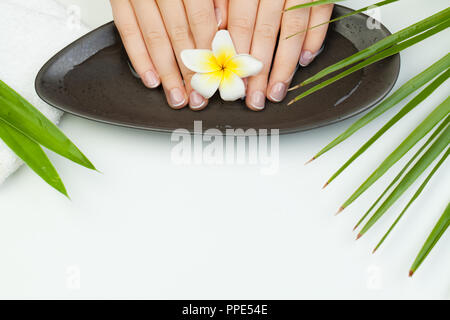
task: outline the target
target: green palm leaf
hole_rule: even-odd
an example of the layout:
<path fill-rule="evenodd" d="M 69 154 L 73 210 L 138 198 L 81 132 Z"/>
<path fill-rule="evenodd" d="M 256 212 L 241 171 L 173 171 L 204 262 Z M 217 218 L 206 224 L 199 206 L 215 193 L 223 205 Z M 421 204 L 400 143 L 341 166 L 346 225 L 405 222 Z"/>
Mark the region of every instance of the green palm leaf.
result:
<path fill-rule="evenodd" d="M 450 224 L 450 203 L 449 203 L 441 217 L 433 229 L 416 258 L 410 270 L 409 275 L 412 276 L 417 270 L 428 255 L 445 232 L 448 228 Z"/>
<path fill-rule="evenodd" d="M 448 69 L 450 66 L 450 54 L 448 54 L 419 74 L 408 81 L 387 98 L 361 118 L 354 123 L 346 130 L 316 154 L 313 158 L 314 160 L 336 146 L 360 129 L 394 106 L 415 91 L 434 78 L 444 70 Z"/>
<path fill-rule="evenodd" d="M 68 197 L 68 195 L 63 183 L 54 167 L 40 146 L 34 141 L 4 121 L 0 119 L 0 137 L 9 147 L 19 157 L 35 172 L 50 185 L 63 194 Z"/>
<path fill-rule="evenodd" d="M 447 147 L 445 154 L 434 167 L 376 247 L 374 251 L 378 248 L 392 231 L 412 204 L 419 196 L 432 178 L 449 156 L 450 132 L 450 96 L 443 102 L 434 109 L 378 167 L 344 203 L 338 213 L 353 202 L 384 174 L 414 146 L 426 136 L 434 128 L 438 126 L 427 140 L 413 156 L 369 209 L 358 222 L 355 229 L 362 223 L 384 198 L 388 195 L 362 229 L 358 237 L 368 231 L 422 174 Z M 346 68 L 341 73 L 330 78 L 304 92 L 294 99 L 290 104 L 339 80 L 348 75 L 369 65 L 398 53 L 450 27 L 450 7 L 395 33 L 367 48 L 322 70 L 290 90 L 309 84 L 337 71 Z M 434 64 L 407 82 L 378 105 L 357 121 L 315 155 L 312 160 L 316 159 L 351 136 L 357 131 L 390 109 L 436 77 L 436 79 L 409 102 L 337 170 L 329 180 L 325 186 L 336 178 L 377 140 L 406 115 L 428 97 L 450 77 L 450 52 Z M 411 269 L 411 276 L 426 257 L 448 227 L 450 218 L 450 203 L 446 210 L 421 250 Z M 335 3 L 339 1 L 319 1 L 292 7 L 289 10 L 323 4 Z M 379 6 L 395 2 L 387 0 L 374 4 Z M 326 22 L 320 25 L 344 19 L 347 15 Z M 367 7 L 357 10 L 358 12 L 369 9 Z"/>
<path fill-rule="evenodd" d="M 439 12 L 410 26 L 399 31 L 379 41 L 373 45 L 347 58 L 340 61 L 339 62 L 324 69 L 315 75 L 305 80 L 302 84 L 303 85 L 309 84 L 322 78 L 329 74 L 363 60 L 375 54 L 400 42 L 418 34 L 445 21 L 450 18 L 450 8 L 447 8 Z"/>
<path fill-rule="evenodd" d="M 355 231 L 359 226 L 366 218 L 370 213 L 384 197 L 393 187 L 396 183 L 403 175 L 414 162 L 423 152 L 448 125 L 450 121 L 450 117 L 447 117 L 431 135 L 427 140 L 414 155 L 402 169 L 393 180 L 389 185 L 377 199 L 374 203 L 367 211 L 358 222 L 354 228 Z"/>
<path fill-rule="evenodd" d="M 358 236 L 359 237 L 366 233 L 385 213 L 408 189 L 426 169 L 442 152 L 446 148 L 447 148 L 450 142 L 450 128 L 448 125 L 445 130 L 436 140 L 404 177 L 402 180 L 378 209 L 362 229 Z M 450 97 L 448 100 L 447 98 L 450 113 Z"/>
<path fill-rule="evenodd" d="M 335 179 L 355 160 L 362 154 L 385 133 L 401 119 L 405 116 L 428 97 L 442 84 L 450 77 L 450 69 L 446 69 L 448 70 L 442 74 L 429 85 L 407 104 L 371 138 L 354 154 L 350 158 L 346 163 L 337 170 L 327 182 L 327 185 Z"/>
<path fill-rule="evenodd" d="M 70 140 L 66 137 L 62 131 L 33 106 L 0 79 L 0 119 L 1 119 L 41 145 L 87 168 L 95 170 L 93 165 Z"/>
<path fill-rule="evenodd" d="M 373 251 L 374 253 L 381 246 L 392 231 L 412 204 L 415 202 L 427 185 L 434 175 L 446 160 L 450 154 L 450 149 L 447 149 L 446 153 L 444 155 L 435 166 L 417 190 L 406 206 L 394 222 L 386 233 L 382 238 Z"/>
<path fill-rule="evenodd" d="M 400 145 L 395 151 L 391 153 L 373 173 L 369 177 L 345 202 L 341 207 L 340 212 L 354 201 L 366 190 L 382 176 L 390 168 L 401 158 L 419 141 L 438 123 L 450 113 L 450 97 L 449 97 L 432 111 L 429 115 Z"/>
<path fill-rule="evenodd" d="M 288 105 L 291 105 L 297 101 L 332 84 L 333 83 L 347 76 L 372 64 L 394 55 L 436 34 L 446 29 L 450 26 L 450 18 L 444 22 L 438 25 L 419 35 L 383 51 L 354 66 L 331 78 L 324 81 L 299 95 L 289 102 Z M 290 92 L 302 86 L 302 83 L 289 89 Z"/>

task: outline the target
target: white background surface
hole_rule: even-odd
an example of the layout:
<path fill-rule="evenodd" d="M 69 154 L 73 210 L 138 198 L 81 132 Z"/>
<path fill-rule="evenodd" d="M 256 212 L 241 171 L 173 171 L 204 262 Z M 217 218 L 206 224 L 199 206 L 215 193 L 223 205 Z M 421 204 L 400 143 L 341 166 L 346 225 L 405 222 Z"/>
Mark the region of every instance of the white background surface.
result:
<path fill-rule="evenodd" d="M 418 184 L 366 235 L 356 243 L 352 227 L 405 161 L 396 166 L 366 194 L 337 218 L 333 215 L 340 204 L 433 107 L 447 96 L 450 87 L 447 82 L 434 95 L 408 116 L 324 192 L 320 188 L 329 176 L 401 106 L 396 107 L 330 153 L 309 166 L 303 165 L 313 154 L 352 123 L 354 119 L 324 128 L 281 137 L 279 174 L 264 177 L 256 166 L 178 166 L 172 163 L 170 136 L 105 125 L 65 115 L 61 127 L 88 156 L 103 174 L 90 172 L 50 153 L 70 193 L 72 201 L 65 199 L 49 187 L 27 168 L 22 168 L 0 188 L 0 298 L 159 298 L 218 299 L 379 298 L 450 298 L 450 233 L 445 234 L 412 280 L 407 277 L 409 267 L 438 218 L 447 205 L 450 173 L 448 161 L 379 252 L 371 256 L 373 247 L 407 201 Z M 447 53 L 450 32 L 446 31 L 402 53 L 402 68 L 397 87 Z M 403 0 L 382 10 L 382 22 L 395 31 L 446 7 L 448 0 Z M 63 2 L 81 5 L 84 21 L 93 28 L 111 19 L 107 1 L 68 1 Z M 346 1 L 347 5 L 356 8 L 363 6 L 364 1 Z"/>

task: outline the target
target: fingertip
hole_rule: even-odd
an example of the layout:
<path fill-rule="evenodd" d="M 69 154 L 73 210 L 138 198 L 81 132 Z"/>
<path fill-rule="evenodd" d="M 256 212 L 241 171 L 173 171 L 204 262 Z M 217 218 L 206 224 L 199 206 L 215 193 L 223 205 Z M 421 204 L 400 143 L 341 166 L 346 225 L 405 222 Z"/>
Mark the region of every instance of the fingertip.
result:
<path fill-rule="evenodd" d="M 167 96 L 167 100 L 171 108 L 176 109 L 176 110 L 184 108 L 188 103 L 187 95 L 186 94 L 185 90 L 183 90 L 179 88 L 174 88 L 169 91 L 168 92 Z"/>
<path fill-rule="evenodd" d="M 220 8 L 215 8 L 215 14 L 218 28 L 221 29 L 221 27 L 223 23 L 222 13 Z"/>
<path fill-rule="evenodd" d="M 305 67 L 309 65 L 314 59 L 316 55 L 309 50 L 303 50 L 300 56 L 299 63 L 300 66 Z"/>
<path fill-rule="evenodd" d="M 187 105 L 187 103 L 184 104 L 179 106 L 178 107 L 170 105 L 170 109 L 171 108 L 175 110 L 180 110 L 186 107 Z"/>
<path fill-rule="evenodd" d="M 311 62 L 315 60 L 315 58 L 321 54 L 324 49 L 324 44 L 322 43 L 320 47 L 320 49 L 312 49 L 308 50 L 306 47 L 302 50 L 299 61 L 299 65 L 302 67 L 304 67 L 308 66 Z"/>
<path fill-rule="evenodd" d="M 255 91 L 253 92 L 247 96 L 246 100 L 246 104 L 249 109 L 253 111 L 259 112 L 265 109 L 265 107 L 266 95 L 261 91 Z"/>
<path fill-rule="evenodd" d="M 274 103 L 279 103 L 285 99 L 287 92 L 288 87 L 285 83 L 281 82 L 276 82 L 269 86 L 267 92 L 267 99 Z"/>
<path fill-rule="evenodd" d="M 193 108 L 195 107 L 189 106 L 189 107 L 192 111 L 197 112 L 203 111 L 208 105 L 207 101 L 203 106 L 198 108 Z"/>
<path fill-rule="evenodd" d="M 148 70 L 150 71 L 146 71 L 141 77 L 143 84 L 148 88 L 153 89 L 158 87 L 161 83 L 161 81 L 157 73 L 152 70 Z"/>
<path fill-rule="evenodd" d="M 171 108 L 175 110 L 179 110 L 184 108 L 187 107 L 188 103 L 187 100 L 186 102 L 178 106 L 170 105 L 169 104 L 170 108 Z"/>
<path fill-rule="evenodd" d="M 227 20 L 228 12 L 226 4 L 224 1 L 216 1 L 215 13 L 217 22 L 217 25 L 219 30 L 226 29 L 227 24 Z"/>
<path fill-rule="evenodd" d="M 191 110 L 196 111 L 200 111 L 204 109 L 208 104 L 208 100 L 195 91 L 192 91 L 189 97 L 189 106 Z"/>

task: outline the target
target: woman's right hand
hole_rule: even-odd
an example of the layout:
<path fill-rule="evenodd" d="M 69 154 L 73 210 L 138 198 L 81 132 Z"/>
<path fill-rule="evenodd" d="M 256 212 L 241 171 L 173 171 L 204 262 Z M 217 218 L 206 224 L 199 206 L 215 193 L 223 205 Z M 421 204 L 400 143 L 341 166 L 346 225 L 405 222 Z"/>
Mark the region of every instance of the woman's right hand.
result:
<path fill-rule="evenodd" d="M 254 111 L 262 111 L 265 107 L 266 97 L 273 102 L 281 102 L 285 97 L 290 83 L 298 65 L 307 66 L 320 51 L 328 29 L 328 24 L 298 34 L 295 33 L 328 21 L 333 11 L 333 4 L 324 5 L 282 12 L 286 9 L 295 5 L 307 3 L 315 0 L 230 0 L 229 9 L 228 28 L 237 50 L 238 54 L 250 54 L 257 59 L 263 62 L 264 67 L 262 72 L 248 80 L 246 102 L 248 107 Z M 290 39 L 285 39 L 293 34 L 297 34 Z M 278 49 L 274 49 L 278 41 Z"/>
<path fill-rule="evenodd" d="M 175 109 L 183 108 L 189 103 L 190 108 L 194 110 L 200 110 L 206 107 L 208 101 L 192 89 L 190 84 L 193 73 L 182 64 L 180 54 L 183 49 L 210 49 L 212 40 L 218 29 L 227 26 L 228 0 L 110 0 L 115 22 L 132 64 L 145 86 L 149 88 L 156 88 L 162 83 L 169 105 Z"/>

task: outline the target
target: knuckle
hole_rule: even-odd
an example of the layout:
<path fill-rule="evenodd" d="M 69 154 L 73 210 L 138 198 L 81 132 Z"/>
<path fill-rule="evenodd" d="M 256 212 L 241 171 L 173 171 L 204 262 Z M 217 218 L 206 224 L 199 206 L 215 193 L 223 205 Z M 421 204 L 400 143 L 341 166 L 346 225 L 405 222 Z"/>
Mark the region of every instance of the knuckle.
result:
<path fill-rule="evenodd" d="M 295 16 L 291 17 L 290 17 L 285 20 L 284 25 L 285 32 L 288 34 L 293 34 L 297 32 L 299 32 L 306 28 L 305 20 L 300 17 L 297 16 L 293 17 Z"/>
<path fill-rule="evenodd" d="M 153 48 L 157 47 L 161 47 L 165 42 L 166 40 L 164 36 L 159 32 L 151 31 L 149 31 L 145 33 L 145 39 L 149 47 Z"/>
<path fill-rule="evenodd" d="M 259 37 L 266 39 L 272 39 L 276 38 L 277 34 L 277 30 L 276 29 L 273 25 L 265 23 L 257 27 L 255 31 L 255 35 L 256 35 Z"/>
<path fill-rule="evenodd" d="M 253 27 L 249 19 L 241 18 L 230 18 L 229 25 L 229 29 L 231 33 L 238 34 L 243 33 L 247 34 L 251 34 L 253 30 Z"/>
<path fill-rule="evenodd" d="M 178 83 L 180 79 L 180 77 L 179 73 L 173 70 L 171 70 L 169 71 L 160 73 L 160 75 L 159 75 L 163 84 L 167 85 L 171 85 L 175 83 Z"/>
<path fill-rule="evenodd" d="M 170 34 L 173 41 L 178 42 L 186 41 L 189 37 L 189 30 L 187 26 L 183 26 L 179 25 L 181 26 L 177 26 L 172 29 Z"/>
<path fill-rule="evenodd" d="M 135 25 L 131 23 L 122 23 L 118 28 L 119 32 L 123 38 L 129 38 L 134 37 L 138 35 L 139 31 L 140 30 L 136 29 Z"/>
<path fill-rule="evenodd" d="M 193 27 L 208 26 L 211 22 L 211 15 L 210 15 L 208 10 L 202 8 L 192 13 L 190 18 L 190 22 Z"/>

